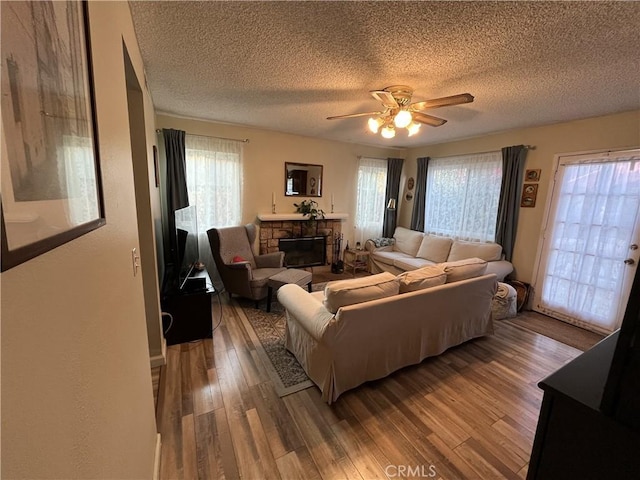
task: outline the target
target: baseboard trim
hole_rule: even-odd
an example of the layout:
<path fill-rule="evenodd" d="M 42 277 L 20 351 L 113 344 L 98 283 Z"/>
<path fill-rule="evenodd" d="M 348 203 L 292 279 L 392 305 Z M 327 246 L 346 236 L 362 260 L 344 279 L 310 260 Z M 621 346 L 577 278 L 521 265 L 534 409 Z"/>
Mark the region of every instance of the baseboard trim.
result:
<path fill-rule="evenodd" d="M 160 471 L 161 439 L 161 434 L 157 433 L 155 452 L 154 463 L 153 480 L 160 480 Z"/>

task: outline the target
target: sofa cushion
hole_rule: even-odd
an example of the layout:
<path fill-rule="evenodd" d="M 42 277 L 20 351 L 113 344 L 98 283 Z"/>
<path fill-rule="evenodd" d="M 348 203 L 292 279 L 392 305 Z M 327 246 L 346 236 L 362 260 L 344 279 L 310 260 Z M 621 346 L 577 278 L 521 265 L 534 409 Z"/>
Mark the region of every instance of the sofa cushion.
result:
<path fill-rule="evenodd" d="M 486 261 L 496 261 L 501 259 L 502 249 L 501 245 L 494 243 L 471 242 L 459 241 L 454 241 L 451 247 L 448 258 L 446 259 L 448 262 L 471 258 L 479 258 Z"/>
<path fill-rule="evenodd" d="M 329 282 L 325 288 L 325 294 L 324 305 L 327 310 L 335 314 L 340 307 L 360 303 L 391 296 L 398 294 L 399 290 L 399 281 L 394 275 L 388 272 L 382 273 L 361 278 Z"/>
<path fill-rule="evenodd" d="M 441 265 L 430 265 L 414 270 L 405 272 L 397 276 L 399 283 L 399 292 L 404 293 L 423 289 L 444 284 L 448 276 Z"/>
<path fill-rule="evenodd" d="M 402 252 L 411 256 L 415 257 L 422 241 L 424 234 L 420 232 L 401 227 L 396 227 L 394 234 L 395 242 L 394 247 L 394 251 Z"/>
<path fill-rule="evenodd" d="M 389 265 L 394 265 L 394 262 L 400 259 L 407 259 L 405 260 L 415 258 L 411 256 L 401 252 L 377 251 L 372 254 L 374 259 L 382 263 Z"/>
<path fill-rule="evenodd" d="M 444 267 L 444 270 L 447 275 L 446 283 L 449 283 L 476 277 L 483 275 L 487 268 L 487 262 L 479 258 L 469 258 L 467 259 L 439 264 Z"/>
<path fill-rule="evenodd" d="M 415 270 L 419 268 L 434 264 L 434 262 L 420 258 L 409 257 L 405 257 L 394 260 L 393 265 L 398 268 L 405 271 Z"/>
<path fill-rule="evenodd" d="M 419 248 L 416 256 L 437 263 L 439 263 L 447 261 L 453 241 L 451 238 L 431 235 L 424 235 L 424 237 Z"/>

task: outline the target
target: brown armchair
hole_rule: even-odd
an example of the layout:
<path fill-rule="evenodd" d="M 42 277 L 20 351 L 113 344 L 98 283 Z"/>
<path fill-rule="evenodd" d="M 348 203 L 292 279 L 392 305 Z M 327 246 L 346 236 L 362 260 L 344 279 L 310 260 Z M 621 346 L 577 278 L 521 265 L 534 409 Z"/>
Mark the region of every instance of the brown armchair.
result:
<path fill-rule="evenodd" d="M 252 246 L 256 237 L 256 227 L 252 224 L 247 225 L 221 228 L 213 228 L 207 231 L 211 250 L 222 281 L 229 295 L 236 294 L 256 301 L 256 309 L 259 301 L 267 296 L 268 289 L 267 284 L 269 278 L 286 269 L 284 265 L 284 252 L 277 252 L 255 256 Z M 237 257 L 241 257 L 243 261 L 232 261 Z"/>

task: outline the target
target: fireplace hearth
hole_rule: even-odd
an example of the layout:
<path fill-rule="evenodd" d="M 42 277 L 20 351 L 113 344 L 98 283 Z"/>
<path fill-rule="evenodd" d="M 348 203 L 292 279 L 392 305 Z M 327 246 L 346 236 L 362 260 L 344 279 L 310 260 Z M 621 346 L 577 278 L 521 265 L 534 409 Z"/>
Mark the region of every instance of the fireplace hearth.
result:
<path fill-rule="evenodd" d="M 308 236 L 310 237 L 286 238 L 280 238 L 278 244 L 278 250 L 285 252 L 285 257 L 284 261 L 286 267 L 303 267 L 320 266 L 326 264 L 326 236 Z"/>

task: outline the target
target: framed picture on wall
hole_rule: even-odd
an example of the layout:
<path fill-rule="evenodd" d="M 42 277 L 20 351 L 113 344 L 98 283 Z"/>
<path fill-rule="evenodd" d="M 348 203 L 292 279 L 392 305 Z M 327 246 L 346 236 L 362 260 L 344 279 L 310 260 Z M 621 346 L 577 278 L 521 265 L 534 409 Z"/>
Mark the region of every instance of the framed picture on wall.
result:
<path fill-rule="evenodd" d="M 521 207 L 535 207 L 538 187 L 538 184 L 530 184 L 524 183 L 521 200 Z"/>
<path fill-rule="evenodd" d="M 530 182 L 539 182 L 541 173 L 541 169 L 529 169 L 525 171 L 525 181 Z"/>
<path fill-rule="evenodd" d="M 89 232 L 105 224 L 98 155 L 91 59 L 86 2 L 68 1 L 43 1 L 39 2 L 0 2 L 2 37 L 1 59 L 3 68 L 1 104 L 4 141 L 2 156 L 2 190 L 1 207 L 2 271 L 6 270 Z"/>

